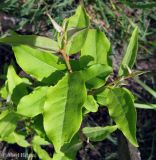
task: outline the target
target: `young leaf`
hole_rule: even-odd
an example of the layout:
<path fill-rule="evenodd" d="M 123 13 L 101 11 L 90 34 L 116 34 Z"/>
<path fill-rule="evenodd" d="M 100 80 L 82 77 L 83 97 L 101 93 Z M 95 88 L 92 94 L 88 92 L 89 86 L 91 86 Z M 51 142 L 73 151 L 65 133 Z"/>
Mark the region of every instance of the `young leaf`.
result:
<path fill-rule="evenodd" d="M 45 101 L 48 87 L 40 87 L 36 88 L 33 92 L 28 95 L 24 96 L 20 101 L 17 107 L 17 113 L 18 113 L 25 116 L 32 117 L 33 117 L 43 112 L 43 108 Z"/>
<path fill-rule="evenodd" d="M 108 56 L 109 54 L 108 53 L 110 49 L 110 43 L 108 39 L 107 38 L 104 33 L 98 30 L 92 29 L 91 28 L 88 32 L 86 40 L 84 46 L 82 48 L 81 52 L 81 56 L 89 56 L 93 57 L 94 60 L 89 64 L 96 64 L 94 63 L 109 65 Z"/>
<path fill-rule="evenodd" d="M 0 137 L 2 138 L 7 136 L 12 133 L 15 129 L 17 124 L 17 122 L 19 119 L 19 115 L 13 112 L 9 112 L 8 114 L 1 119 L 0 120 Z"/>
<path fill-rule="evenodd" d="M 84 28 L 89 26 L 89 18 L 85 11 L 85 9 L 81 6 L 79 6 L 76 11 L 75 15 L 74 15 L 67 20 L 68 21 L 67 24 L 67 30 L 74 28 Z"/>
<path fill-rule="evenodd" d="M 66 20 L 66 32 L 67 40 L 66 53 L 70 55 L 71 54 L 73 54 L 79 52 L 84 44 L 86 39 L 89 25 L 89 18 L 85 11 L 85 9 L 81 6 L 79 6 L 76 11 L 75 15 Z"/>
<path fill-rule="evenodd" d="M 75 33 L 69 40 L 66 47 L 66 53 L 70 55 L 70 54 L 74 54 L 80 51 L 83 46 L 85 42 L 88 30 L 88 28 L 87 30 L 86 28 L 82 30 Z"/>
<path fill-rule="evenodd" d="M 11 144 L 17 143 L 19 146 L 24 147 L 28 147 L 31 145 L 25 140 L 25 136 L 17 133 L 16 132 L 12 132 L 12 133 L 8 135 L 8 136 L 3 138 L 2 141 L 5 141 Z"/>
<path fill-rule="evenodd" d="M 86 100 L 84 104 L 84 107 L 88 110 L 86 111 L 93 112 L 97 112 L 98 108 L 98 103 L 97 105 L 96 101 L 92 95 L 88 95 Z"/>
<path fill-rule="evenodd" d="M 102 105 L 104 105 L 108 107 L 108 110 L 111 117 L 114 120 L 118 127 L 132 144 L 135 146 L 138 146 L 136 138 L 136 111 L 135 109 L 133 100 L 131 96 L 127 90 L 122 88 L 114 88 L 110 89 L 106 89 L 104 92 L 97 95 L 97 101 Z"/>
<path fill-rule="evenodd" d="M 25 45 L 21 45 L 19 46 L 14 46 L 13 49 L 16 59 L 17 62 L 22 69 L 27 73 L 31 75 L 39 80 L 41 80 L 49 76 L 57 70 L 62 70 L 66 68 L 64 64 L 59 64 L 59 57 L 55 56 L 50 53 L 37 50 Z"/>
<path fill-rule="evenodd" d="M 55 148 L 55 152 L 59 152 L 61 147 L 64 143 L 68 143 L 74 135 L 79 129 L 81 124 L 82 118 L 82 107 L 86 98 L 86 90 L 85 85 L 80 72 L 73 72 L 73 73 L 66 75 L 63 79 L 58 82 L 58 84 L 53 87 L 49 87 L 47 95 L 47 99 L 44 106 L 44 128 L 48 137 L 52 142 Z"/>
<path fill-rule="evenodd" d="M 88 137 L 90 141 L 100 141 L 104 140 L 108 136 L 117 129 L 117 126 L 107 126 L 105 127 L 87 127 L 83 128 L 83 132 L 86 136 L 87 137 Z"/>
<path fill-rule="evenodd" d="M 12 36 L 5 37 L 0 39 L 0 43 L 1 42 L 9 44 L 13 46 L 18 45 L 29 45 L 27 46 L 38 48 L 45 51 L 56 52 L 60 51 L 59 50 L 59 48 L 57 42 L 49 38 L 41 36 L 31 35 L 10 35 Z"/>
<path fill-rule="evenodd" d="M 119 76 L 127 75 L 128 71 L 127 67 L 128 68 L 130 68 L 130 70 L 133 66 L 136 58 L 138 47 L 138 28 L 137 26 L 134 30 L 130 39 L 129 46 L 128 44 L 127 50 L 123 59 L 120 66 L 119 71 Z"/>

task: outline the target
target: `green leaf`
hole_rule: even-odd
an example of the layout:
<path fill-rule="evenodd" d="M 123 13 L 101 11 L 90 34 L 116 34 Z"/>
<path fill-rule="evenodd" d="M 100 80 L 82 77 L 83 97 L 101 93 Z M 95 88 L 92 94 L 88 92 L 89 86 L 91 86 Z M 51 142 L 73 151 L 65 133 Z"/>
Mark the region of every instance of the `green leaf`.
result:
<path fill-rule="evenodd" d="M 135 79 L 136 82 L 140 85 L 149 93 L 155 98 L 156 98 L 156 91 L 151 88 L 140 80 L 139 79 Z"/>
<path fill-rule="evenodd" d="M 96 64 L 94 63 L 109 65 L 108 57 L 109 55 L 108 53 L 110 49 L 110 43 L 108 39 L 107 38 L 104 33 L 98 30 L 92 29 L 91 29 L 88 31 L 87 38 L 83 47 L 81 51 L 81 56 L 91 56 L 93 59 L 93 61 L 89 63 L 92 64 Z"/>
<path fill-rule="evenodd" d="M 91 89 L 92 88 L 98 88 L 104 85 L 108 76 L 109 76 L 112 71 L 112 68 L 110 66 L 99 64 L 96 64 L 92 65 L 86 69 L 82 70 L 82 74 L 84 79 L 86 82 L 87 87 Z"/>
<path fill-rule="evenodd" d="M 66 52 L 68 55 L 73 54 L 74 54 L 80 51 L 84 44 L 87 36 L 88 29 L 83 29 L 83 30 L 76 32 L 69 40 L 66 47 Z"/>
<path fill-rule="evenodd" d="M 88 110 L 86 111 L 93 112 L 97 112 L 98 108 L 98 103 L 97 105 L 96 101 L 92 95 L 88 95 L 86 100 L 84 104 L 84 107 Z"/>
<path fill-rule="evenodd" d="M 49 38 L 41 36 L 31 35 L 10 35 L 12 36 L 5 37 L 0 39 L 0 42 L 6 43 L 12 45 L 12 46 L 17 45 L 26 45 L 37 48 L 47 51 L 54 52 L 58 52 L 59 50 L 59 48 L 57 42 Z"/>
<path fill-rule="evenodd" d="M 15 89 L 15 87 L 24 82 L 23 81 L 18 75 L 17 75 L 15 70 L 11 64 L 8 68 L 7 77 L 8 86 L 8 90 L 10 95 L 12 94 L 14 89 Z"/>
<path fill-rule="evenodd" d="M 145 109 L 151 109 L 156 110 L 156 104 L 146 104 L 136 103 L 134 104 L 136 108 Z"/>
<path fill-rule="evenodd" d="M 70 54 L 74 54 L 80 51 L 84 44 L 86 39 L 89 25 L 89 18 L 85 11 L 85 9 L 81 6 L 79 6 L 76 11 L 75 15 L 74 15 L 68 19 L 65 20 L 66 27 L 65 30 L 67 30 L 65 34 L 67 39 L 66 53 L 70 55 Z M 60 40 L 61 42 L 61 38 L 59 38 Z"/>
<path fill-rule="evenodd" d="M 39 145 L 50 145 L 50 143 L 43 138 L 41 138 L 41 137 L 36 135 L 36 137 L 35 135 L 32 142 Z"/>
<path fill-rule="evenodd" d="M 20 101 L 17 107 L 17 113 L 18 113 L 25 116 L 32 117 L 33 117 L 43 112 L 43 108 L 45 101 L 48 87 L 39 87 L 35 89 L 34 90 L 34 91 L 28 95 L 24 96 Z"/>
<path fill-rule="evenodd" d="M 119 76 L 123 76 L 124 74 L 124 76 L 128 74 L 128 68 L 132 69 L 133 66 L 135 62 L 138 48 L 138 28 L 137 26 L 134 30 L 130 39 L 129 46 L 128 44 L 127 50 L 121 63 L 119 70 Z"/>
<path fill-rule="evenodd" d="M 40 143 L 44 141 L 40 141 L 42 140 L 37 136 L 36 135 L 32 141 L 32 146 L 33 150 L 37 153 L 38 157 L 43 160 L 52 160 L 52 159 L 47 152 L 43 149 L 42 149 L 40 145 L 42 144 Z"/>
<path fill-rule="evenodd" d="M 66 68 L 64 64 L 59 64 L 59 57 L 55 56 L 50 53 L 37 50 L 25 45 L 21 45 L 19 46 L 14 46 L 13 49 L 16 59 L 17 62 L 22 69 L 27 73 L 31 75 L 39 80 L 43 80 L 41 79 L 46 78 L 49 76 L 57 70 L 63 70 Z"/>
<path fill-rule="evenodd" d="M 105 139 L 113 132 L 117 129 L 117 126 L 107 126 L 105 127 L 87 127 L 83 128 L 83 132 L 86 136 L 87 137 L 88 137 L 90 141 L 101 141 Z"/>
<path fill-rule="evenodd" d="M 16 132 L 12 132 L 12 133 L 8 135 L 8 136 L 3 138 L 2 140 L 7 142 L 11 144 L 17 143 L 19 146 L 24 147 L 28 147 L 31 145 L 25 140 L 25 136 L 17 133 Z"/>
<path fill-rule="evenodd" d="M 72 28 L 84 28 L 89 26 L 89 18 L 85 11 L 85 9 L 81 6 L 79 6 L 76 11 L 75 15 L 74 15 L 68 19 L 67 30 L 71 29 Z"/>
<path fill-rule="evenodd" d="M 44 115 L 40 114 L 38 115 L 33 118 L 33 122 L 32 126 L 35 131 L 37 134 L 38 135 L 41 137 L 46 138 L 46 134 L 44 130 L 43 121 L 43 116 Z"/>
<path fill-rule="evenodd" d="M 85 84 L 81 76 L 81 72 L 73 72 L 73 73 L 66 75 L 63 79 L 58 82 L 58 84 L 53 87 L 49 87 L 47 95 L 47 99 L 44 106 L 44 128 L 48 137 L 52 142 L 55 148 L 55 152 L 59 152 L 61 147 L 64 143 L 68 143 L 79 129 L 81 124 L 82 118 L 82 107 L 86 98 L 86 91 Z"/>
<path fill-rule="evenodd" d="M 79 150 L 82 146 L 82 143 L 79 138 L 79 134 L 76 134 L 72 139 L 70 142 L 71 143 L 66 143 L 61 149 L 61 150 L 65 155 L 68 159 L 68 160 L 71 159 L 71 160 L 76 159 L 76 155 Z"/>
<path fill-rule="evenodd" d="M 12 65 L 10 65 L 8 69 L 7 76 L 7 84 L 8 88 L 9 96 L 11 96 L 11 99 L 17 104 L 19 102 L 20 98 L 21 98 L 28 93 L 26 87 L 27 86 L 24 82 L 23 79 L 18 76 L 15 71 Z"/>
<path fill-rule="evenodd" d="M 96 64 L 92 65 L 86 69 L 82 70 L 82 75 L 85 81 L 88 81 L 94 79 L 96 77 L 103 78 L 103 79 L 107 77 L 112 71 L 112 68 L 110 66 L 99 64 Z"/>
<path fill-rule="evenodd" d="M 2 88 L 0 90 L 0 97 L 4 98 L 2 99 L 7 99 L 8 95 L 9 95 L 8 90 L 8 82 L 6 81 Z"/>
<path fill-rule="evenodd" d="M 109 113 L 112 119 L 114 120 L 118 127 L 132 144 L 135 146 L 138 146 L 136 138 L 136 111 L 135 109 L 133 100 L 127 89 L 119 88 L 114 88 L 110 89 L 107 89 L 103 92 L 98 95 L 97 96 L 97 100 L 99 104 L 107 106 L 108 108 Z"/>
<path fill-rule="evenodd" d="M 81 147 L 82 146 L 82 142 L 80 142 L 78 134 L 76 134 L 72 139 L 70 143 L 66 143 L 61 149 L 61 152 L 57 153 L 54 153 L 53 158 L 53 160 L 72 160 L 76 159 L 76 156 L 77 152 Z"/>
<path fill-rule="evenodd" d="M 10 112 L 2 118 L 0 120 L 0 137 L 2 138 L 7 136 L 12 133 L 15 129 L 17 124 L 17 122 L 19 119 L 19 115 L 13 112 Z"/>

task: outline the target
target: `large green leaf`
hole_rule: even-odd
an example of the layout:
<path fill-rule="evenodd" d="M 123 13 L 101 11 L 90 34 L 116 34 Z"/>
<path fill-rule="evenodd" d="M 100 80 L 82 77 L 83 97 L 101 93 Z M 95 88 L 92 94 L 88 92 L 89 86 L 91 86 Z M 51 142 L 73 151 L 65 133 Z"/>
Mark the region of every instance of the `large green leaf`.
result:
<path fill-rule="evenodd" d="M 96 101 L 92 95 L 88 95 L 86 100 L 84 104 L 85 109 L 86 108 L 88 112 L 97 112 L 98 108 L 98 105 Z"/>
<path fill-rule="evenodd" d="M 135 146 L 138 146 L 136 138 L 136 111 L 135 109 L 133 100 L 127 89 L 119 88 L 114 88 L 110 89 L 107 89 L 103 92 L 98 95 L 97 96 L 97 101 L 102 105 L 104 105 L 108 107 L 108 110 L 111 117 L 114 120 L 118 127 L 132 144 Z"/>
<path fill-rule="evenodd" d="M 81 51 L 81 56 L 91 56 L 94 60 L 89 64 L 95 64 L 95 63 L 108 65 L 109 64 L 108 55 L 109 55 L 108 53 L 110 49 L 110 43 L 108 39 L 107 38 L 104 33 L 98 30 L 92 29 L 91 29 L 88 31 L 87 38 L 83 47 Z"/>
<path fill-rule="evenodd" d="M 14 46 L 15 45 L 28 45 L 32 47 L 38 48 L 46 51 L 58 52 L 59 50 L 59 48 L 57 42 L 49 38 L 41 36 L 31 35 L 10 35 L 12 36 L 5 37 L 0 39 L 0 42 L 6 43 Z"/>
<path fill-rule="evenodd" d="M 128 44 L 127 50 L 121 63 L 119 70 L 119 76 L 126 75 L 128 74 L 128 68 L 130 68 L 130 70 L 133 66 L 135 62 L 136 57 L 138 48 L 138 28 L 137 26 L 134 30 L 130 39 L 129 46 Z"/>
<path fill-rule="evenodd" d="M 109 135 L 117 129 L 117 126 L 108 126 L 104 127 L 87 127 L 83 128 L 83 132 L 86 136 L 87 138 L 88 136 L 89 140 L 94 141 L 101 141 L 108 137 Z"/>
<path fill-rule="evenodd" d="M 84 28 L 89 26 L 89 18 L 85 11 L 85 9 L 81 6 L 79 6 L 76 11 L 75 15 L 74 15 L 67 20 L 68 21 L 67 24 L 67 30 L 74 28 Z"/>
<path fill-rule="evenodd" d="M 17 123 L 17 122 L 19 119 L 19 115 L 13 112 L 10 112 L 2 118 L 0 120 L 0 136 L 1 138 L 6 137 L 14 131 L 16 127 Z"/>
<path fill-rule="evenodd" d="M 39 80 L 43 80 L 41 79 L 46 78 L 49 76 L 57 70 L 61 70 L 65 69 L 65 65 L 63 64 L 59 64 L 59 57 L 56 56 L 51 54 L 52 53 L 45 52 L 35 49 L 32 48 L 28 46 L 24 45 L 19 45 L 21 46 L 13 46 L 13 50 L 16 58 L 16 60 L 20 67 L 27 73 L 31 75 Z"/>
<path fill-rule="evenodd" d="M 17 107 L 17 112 L 20 114 L 25 115 L 23 116 L 33 117 L 43 112 L 43 108 L 45 101 L 48 87 L 40 87 L 36 88 L 33 92 L 28 95 L 24 96 L 20 101 Z"/>
<path fill-rule="evenodd" d="M 44 106 L 44 127 L 47 135 L 54 145 L 56 153 L 57 152 L 59 152 L 61 147 L 64 143 L 68 143 L 74 135 L 79 129 L 81 124 L 82 118 L 82 107 L 84 102 L 86 98 L 86 91 L 85 84 L 81 76 L 81 72 L 74 72 L 71 74 L 66 75 L 63 79 L 58 82 L 58 84 L 53 87 L 49 87 L 47 95 L 47 99 Z"/>

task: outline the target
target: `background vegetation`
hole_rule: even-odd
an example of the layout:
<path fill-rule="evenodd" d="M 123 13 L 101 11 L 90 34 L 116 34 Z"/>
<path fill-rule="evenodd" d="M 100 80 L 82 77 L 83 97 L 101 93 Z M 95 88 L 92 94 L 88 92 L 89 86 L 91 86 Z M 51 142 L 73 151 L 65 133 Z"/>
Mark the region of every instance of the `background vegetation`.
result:
<path fill-rule="evenodd" d="M 138 131 L 139 150 L 142 158 L 142 160 L 156 160 L 156 109 L 156 88 L 156 16 L 156 2 L 149 0 L 99 0 L 84 0 L 83 3 L 91 19 L 92 24 L 91 25 L 104 31 L 112 44 L 112 50 L 113 64 L 115 68 L 114 72 L 116 73 L 120 59 L 123 53 L 123 49 L 126 48 L 130 35 L 136 23 L 140 27 L 139 39 L 139 48 L 137 60 L 134 68 L 138 70 L 148 71 L 145 75 L 140 76 L 140 80 L 130 80 L 128 86 L 135 94 L 138 103 L 149 104 L 144 106 L 146 108 L 148 107 L 153 109 L 137 109 L 138 115 L 137 131 Z M 57 39 L 56 33 L 45 13 L 47 10 L 57 22 L 61 24 L 62 20 L 66 17 L 70 17 L 80 2 L 77 0 L 8 0 L 2 0 L 0 3 L 0 35 L 3 36 L 13 31 L 23 34 L 32 34 L 43 35 Z M 118 149 L 116 136 L 112 136 L 102 142 L 96 143 L 84 143 L 82 148 L 77 155 L 77 159 L 88 160 L 100 160 L 98 159 L 113 160 L 118 159 L 117 154 Z M 6 68 L 13 58 L 12 56 L 12 52 L 9 46 L 0 44 L 0 85 L 2 85 L 5 79 L 6 72 Z M 110 119 L 106 116 L 107 110 L 103 108 L 100 108 L 98 113 L 93 113 L 86 117 L 84 123 L 89 123 L 95 126 L 97 124 L 102 126 L 109 123 Z M 0 147 L 1 152 L 20 152 L 31 153 L 31 151 L 20 148 L 15 145 L 9 145 L 1 142 Z M 20 75 L 22 74 L 19 67 L 18 69 Z M 103 122 L 103 117 L 105 117 L 105 122 Z"/>

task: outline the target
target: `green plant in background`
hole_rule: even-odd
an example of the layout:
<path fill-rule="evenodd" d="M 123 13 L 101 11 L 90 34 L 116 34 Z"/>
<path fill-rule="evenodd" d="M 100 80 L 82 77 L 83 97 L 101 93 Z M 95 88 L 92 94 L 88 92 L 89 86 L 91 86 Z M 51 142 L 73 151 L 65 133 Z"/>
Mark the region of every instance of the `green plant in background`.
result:
<path fill-rule="evenodd" d="M 135 27 L 124 57 L 120 67 L 117 79 L 109 83 L 107 81 L 113 70 L 109 56 L 111 45 L 104 33 L 97 29 L 90 28 L 89 18 L 83 7 L 79 6 L 73 16 L 64 20 L 62 27 L 60 26 L 52 19 L 51 20 L 58 33 L 58 40 L 57 42 L 48 38 L 34 35 L 21 35 L 13 34 L 8 37 L 1 38 L 0 42 L 11 44 L 17 63 L 26 74 L 19 76 L 16 72 L 14 62 L 8 67 L 7 78 L 5 84 L 0 91 L 3 101 L 1 105 L 0 124 L 0 139 L 9 143 L 16 143 L 20 146 L 25 147 L 32 147 L 40 159 L 75 159 L 76 153 L 80 149 L 83 140 L 82 133 L 91 141 L 100 141 L 104 139 L 113 132 L 119 128 L 131 144 L 137 147 L 138 145 L 136 138 L 136 111 L 134 105 L 134 98 L 131 92 L 122 86 L 124 80 L 136 76 L 138 73 L 131 71 L 136 57 L 138 42 L 138 27 Z M 81 124 L 84 117 L 90 112 L 97 112 L 98 107 L 107 106 L 110 116 L 114 122 L 112 125 L 100 127 L 101 126 L 94 127 L 88 126 L 81 129 Z M 52 158 L 41 146 L 53 144 L 55 151 Z"/>

